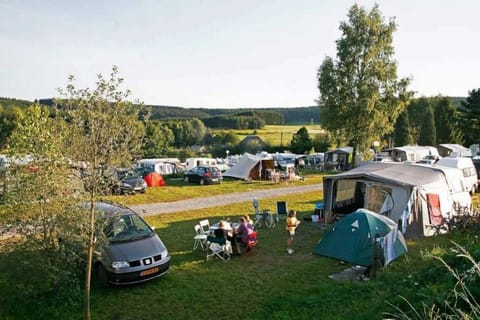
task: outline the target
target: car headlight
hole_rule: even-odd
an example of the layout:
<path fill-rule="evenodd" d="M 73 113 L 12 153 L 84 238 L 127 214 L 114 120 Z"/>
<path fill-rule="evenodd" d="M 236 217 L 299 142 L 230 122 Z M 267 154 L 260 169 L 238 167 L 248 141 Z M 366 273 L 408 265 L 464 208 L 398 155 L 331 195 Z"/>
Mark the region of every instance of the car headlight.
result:
<path fill-rule="evenodd" d="M 165 249 L 162 253 L 161 251 L 161 255 L 162 259 L 166 258 L 168 255 L 168 250 Z"/>
<path fill-rule="evenodd" d="M 129 263 L 126 261 L 113 261 L 111 265 L 113 269 L 119 269 L 126 268 L 130 267 Z"/>
<path fill-rule="evenodd" d="M 129 184 L 124 182 L 123 184 L 122 182 L 122 187 L 125 188 L 132 188 L 132 185 Z"/>

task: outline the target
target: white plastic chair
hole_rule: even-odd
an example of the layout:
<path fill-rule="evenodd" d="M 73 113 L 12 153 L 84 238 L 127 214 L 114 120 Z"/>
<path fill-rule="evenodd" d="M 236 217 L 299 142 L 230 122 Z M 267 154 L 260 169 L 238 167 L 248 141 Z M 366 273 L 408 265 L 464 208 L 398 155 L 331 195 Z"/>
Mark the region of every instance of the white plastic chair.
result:
<path fill-rule="evenodd" d="M 202 233 L 206 235 L 209 235 L 210 231 L 210 224 L 208 219 L 204 219 L 199 222 L 199 224 L 201 228 Z"/>
<path fill-rule="evenodd" d="M 205 250 L 207 247 L 207 235 L 202 232 L 200 224 L 196 224 L 194 227 L 195 233 L 193 250 L 195 250 L 199 247 L 201 247 L 202 250 Z"/>

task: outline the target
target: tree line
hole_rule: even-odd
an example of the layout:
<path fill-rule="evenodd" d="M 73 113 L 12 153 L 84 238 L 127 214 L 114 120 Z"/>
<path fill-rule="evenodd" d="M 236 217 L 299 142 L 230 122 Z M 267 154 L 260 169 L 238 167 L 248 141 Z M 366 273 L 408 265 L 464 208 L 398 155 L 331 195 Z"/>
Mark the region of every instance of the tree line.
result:
<path fill-rule="evenodd" d="M 187 108 L 167 107 L 161 110 L 175 110 L 170 113 L 166 112 L 162 119 L 155 119 L 151 115 L 148 122 L 141 122 L 142 112 L 153 112 L 151 106 L 145 106 L 139 114 L 139 122 L 146 127 L 142 147 L 142 157 L 152 157 L 171 156 L 183 158 L 195 156 L 196 152 L 191 146 L 204 146 L 207 153 L 217 156 L 225 155 L 225 149 L 237 153 L 258 151 L 262 147 L 269 152 L 282 151 L 286 148 L 301 153 L 307 152 L 313 149 L 319 152 L 323 152 L 334 146 L 348 144 L 341 135 L 327 134 L 319 134 L 311 136 L 312 143 L 305 143 L 305 148 L 299 148 L 296 144 L 292 147 L 288 144 L 281 146 L 270 145 L 246 147 L 238 146 L 239 140 L 234 134 L 228 132 L 228 129 L 248 129 L 254 132 L 268 124 L 281 124 L 284 120 L 282 114 L 272 110 L 231 110 L 222 115 L 207 109 L 202 118 L 193 117 Z M 438 96 L 430 97 L 411 98 L 397 118 L 392 131 L 378 138 L 383 147 L 417 144 L 422 145 L 435 145 L 443 143 L 455 143 L 467 145 L 478 143 L 480 134 L 479 125 L 474 119 L 478 118 L 475 107 L 478 106 L 478 90 L 472 90 L 467 98 Z M 6 141 L 18 121 L 19 117 L 33 103 L 28 101 L 4 98 L 0 98 L 0 147 L 4 150 Z M 61 115 L 50 100 L 40 100 L 36 102 L 50 106 L 50 118 Z M 284 114 L 295 114 L 297 109 L 284 109 Z M 179 112 L 190 116 L 184 118 L 177 116 Z M 318 106 L 316 113 L 320 114 Z M 307 115 L 311 112 L 306 110 Z"/>
<path fill-rule="evenodd" d="M 318 107 L 314 105 L 306 107 L 282 108 L 284 107 L 262 108 L 252 108 L 248 107 L 238 108 L 210 108 L 204 107 L 200 108 L 188 108 L 175 106 L 147 105 L 145 107 L 150 109 L 150 119 L 155 120 L 192 119 L 196 118 L 202 120 L 210 127 L 215 128 L 229 128 L 248 129 L 247 126 L 240 126 L 235 123 L 235 117 L 252 117 L 259 118 L 268 125 L 295 125 L 309 123 L 319 123 L 319 118 Z M 7 107 L 11 105 L 19 104 L 14 102 L 21 102 L 25 107 L 33 103 L 28 101 L 5 98 L 0 98 L 0 103 Z M 54 104 L 54 99 L 41 99 L 33 101 L 39 104 L 52 107 Z"/>

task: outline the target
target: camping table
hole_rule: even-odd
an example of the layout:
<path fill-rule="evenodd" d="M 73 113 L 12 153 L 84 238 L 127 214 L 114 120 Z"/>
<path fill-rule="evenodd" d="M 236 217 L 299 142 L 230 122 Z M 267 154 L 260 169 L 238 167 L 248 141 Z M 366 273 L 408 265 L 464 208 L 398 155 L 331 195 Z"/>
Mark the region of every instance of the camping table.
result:
<path fill-rule="evenodd" d="M 237 228 L 239 224 L 240 223 L 231 223 L 225 222 L 225 224 L 224 229 L 227 231 L 233 232 L 233 230 Z M 211 234 L 215 233 L 213 232 L 219 228 L 219 224 L 218 222 L 216 223 L 211 225 L 209 229 L 209 233 Z"/>

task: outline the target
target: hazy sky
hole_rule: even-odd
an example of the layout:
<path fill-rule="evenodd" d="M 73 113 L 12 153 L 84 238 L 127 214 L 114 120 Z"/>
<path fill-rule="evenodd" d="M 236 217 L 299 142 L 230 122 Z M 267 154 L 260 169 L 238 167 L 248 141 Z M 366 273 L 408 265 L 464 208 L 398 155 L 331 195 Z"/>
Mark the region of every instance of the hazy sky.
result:
<path fill-rule="evenodd" d="M 346 20 L 348 10 L 355 2 L 371 10 L 375 1 L 317 0 L 204 0 L 137 0 L 133 1 L 121 0 L 74 1 L 64 0 L 0 0 L 0 96 L 30 100 L 58 96 L 57 88 L 65 87 L 69 75 L 75 75 L 79 87 L 93 87 L 97 73 L 108 75 L 113 65 L 117 65 L 126 85 L 132 92 L 132 96 L 148 104 L 194 107 L 289 107 L 314 105 L 318 95 L 316 72 L 326 55 L 336 57 L 335 41 L 340 37 L 339 23 Z M 393 37 L 399 77 L 412 77 L 411 89 L 422 95 L 467 96 L 469 90 L 480 87 L 480 43 L 478 39 L 480 28 L 480 0 L 376 0 L 384 18 L 395 17 L 398 27 Z"/>

